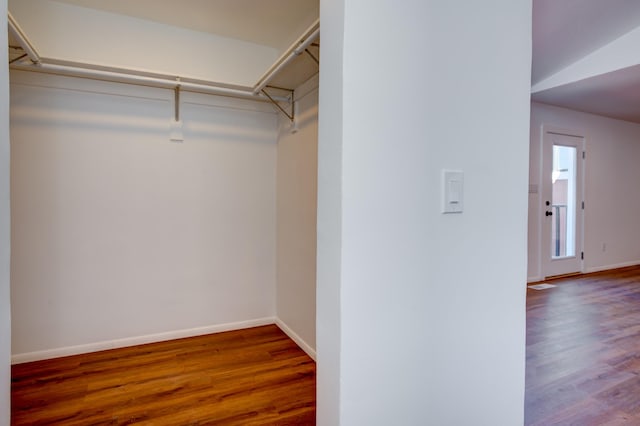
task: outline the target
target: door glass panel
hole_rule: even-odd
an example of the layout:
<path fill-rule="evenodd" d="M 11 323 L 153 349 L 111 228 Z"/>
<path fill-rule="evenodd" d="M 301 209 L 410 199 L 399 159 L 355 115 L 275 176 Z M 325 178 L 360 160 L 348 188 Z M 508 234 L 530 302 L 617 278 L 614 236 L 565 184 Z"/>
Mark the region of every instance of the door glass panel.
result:
<path fill-rule="evenodd" d="M 568 146 L 553 145 L 552 197 L 552 216 L 551 237 L 552 247 L 551 251 L 553 259 L 575 256 L 576 242 L 576 178 L 577 148 Z"/>

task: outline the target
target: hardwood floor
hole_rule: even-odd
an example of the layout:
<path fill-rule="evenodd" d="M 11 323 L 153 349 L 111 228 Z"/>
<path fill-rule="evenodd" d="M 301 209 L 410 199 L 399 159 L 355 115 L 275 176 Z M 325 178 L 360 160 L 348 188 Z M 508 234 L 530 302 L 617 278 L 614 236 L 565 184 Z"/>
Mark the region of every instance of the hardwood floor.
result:
<path fill-rule="evenodd" d="M 315 425 L 315 363 L 275 325 L 74 356 L 12 366 L 12 425 L 104 425 L 137 424 L 170 425 Z"/>
<path fill-rule="evenodd" d="M 255 328 L 12 366 L 12 425 L 111 425 L 135 423 L 161 425 L 315 425 L 315 363 L 274 325 Z M 527 289 L 527 335 L 525 425 L 640 425 L 640 266 L 613 271 L 549 281 L 558 287 L 540 291 Z"/>
<path fill-rule="evenodd" d="M 525 425 L 640 425 L 640 267 L 630 267 L 613 271 L 549 281 L 558 287 L 539 291 L 527 289 L 527 337 Z"/>

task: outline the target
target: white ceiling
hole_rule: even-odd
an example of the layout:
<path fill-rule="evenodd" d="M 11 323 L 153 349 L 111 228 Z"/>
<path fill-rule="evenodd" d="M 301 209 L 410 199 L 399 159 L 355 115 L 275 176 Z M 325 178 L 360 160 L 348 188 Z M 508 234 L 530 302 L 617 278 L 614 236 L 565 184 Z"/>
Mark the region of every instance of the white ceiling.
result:
<path fill-rule="evenodd" d="M 634 122 L 640 122 L 640 65 L 626 68 L 619 71 L 585 79 L 535 94 L 534 99 L 539 102 L 566 107 L 572 109 Z"/>
<path fill-rule="evenodd" d="M 640 25 L 640 1 L 634 0 L 533 0 L 533 51 L 532 84 L 536 83 L 605 45 Z"/>
<path fill-rule="evenodd" d="M 532 83 L 536 84 L 562 70 L 640 26 L 640 0 L 533 0 L 533 44 Z M 578 110 L 640 123 L 640 67 L 634 66 L 558 86 L 532 95 L 534 100 Z"/>
<path fill-rule="evenodd" d="M 282 49 L 287 47 L 308 27 L 319 17 L 319 0 L 149 0 L 54 0 L 60 3 L 64 3 L 96 9 L 137 18 L 241 40 Z"/>

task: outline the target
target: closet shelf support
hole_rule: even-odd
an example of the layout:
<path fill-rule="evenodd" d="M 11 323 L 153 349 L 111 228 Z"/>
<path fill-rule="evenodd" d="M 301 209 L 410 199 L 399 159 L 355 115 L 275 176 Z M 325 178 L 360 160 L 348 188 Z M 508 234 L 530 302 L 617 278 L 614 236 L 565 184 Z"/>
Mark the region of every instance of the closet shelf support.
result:
<path fill-rule="evenodd" d="M 291 106 L 291 113 L 287 112 L 272 96 L 267 93 L 265 89 L 260 90 L 271 102 L 274 105 L 292 122 L 294 122 L 295 118 L 294 99 L 293 101 L 294 91 L 290 90 L 291 94 L 289 103 Z"/>
<path fill-rule="evenodd" d="M 9 33 L 13 36 L 29 58 L 32 63 L 37 65 L 41 63 L 40 57 L 26 35 L 10 12 L 8 12 L 7 20 Z"/>
<path fill-rule="evenodd" d="M 314 56 L 308 49 L 305 49 L 305 51 L 318 66 L 319 64 L 319 59 Z"/>

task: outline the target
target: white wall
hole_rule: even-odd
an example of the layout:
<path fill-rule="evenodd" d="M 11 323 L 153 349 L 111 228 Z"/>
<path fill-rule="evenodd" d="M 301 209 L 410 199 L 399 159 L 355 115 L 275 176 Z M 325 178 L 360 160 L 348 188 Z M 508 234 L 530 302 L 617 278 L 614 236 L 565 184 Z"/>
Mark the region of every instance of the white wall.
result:
<path fill-rule="evenodd" d="M 637 223 L 640 212 L 640 197 L 637 190 L 640 174 L 637 162 L 640 157 L 640 124 L 622 121 L 538 103 L 531 103 L 530 184 L 541 186 L 540 164 L 541 160 L 541 126 L 547 125 L 586 135 L 585 142 L 586 158 L 585 162 L 584 265 L 584 272 L 590 272 L 640 263 L 640 228 Z M 540 193 L 530 193 L 529 199 L 528 281 L 544 279 L 540 264 L 540 236 L 541 218 Z"/>
<path fill-rule="evenodd" d="M 10 382 L 11 330 L 10 295 L 10 214 L 9 191 L 10 170 L 9 163 L 10 156 L 9 149 L 9 98 L 8 67 L 4 61 L 0 71 L 0 426 L 10 426 Z M 6 0 L 0 0 L 0 9 L 2 16 L 3 29 L 0 33 L 0 57 L 8 58 L 7 45 L 6 16 L 7 5 Z"/>
<path fill-rule="evenodd" d="M 173 117 L 173 91 L 20 72 L 12 74 L 11 120 L 12 142 L 12 275 L 13 353 L 19 361 L 101 348 L 105 342 L 118 345 L 206 331 L 272 321 L 275 314 L 275 204 L 277 116 L 269 104 L 187 93 L 183 93 L 181 115 L 184 125 L 184 143 L 169 143 L 169 124 Z"/>
<path fill-rule="evenodd" d="M 316 226 L 317 202 L 318 77 L 314 77 L 296 89 L 295 94 L 297 105 L 296 132 L 292 134 L 292 124 L 288 118 L 280 114 L 279 127 L 277 181 L 277 313 L 280 326 L 304 348 L 311 356 L 315 358 L 316 280 Z"/>
<path fill-rule="evenodd" d="M 320 46 L 321 65 L 319 79 L 318 176 L 317 186 L 318 198 L 317 205 L 316 326 L 317 378 L 316 385 L 316 423 L 321 426 L 336 426 L 340 424 L 342 413 L 341 371 L 342 335 L 341 277 L 342 273 L 342 184 L 343 106 L 344 14 L 344 0 L 320 0 L 320 19 L 322 27 L 322 42 Z"/>
<path fill-rule="evenodd" d="M 320 3 L 323 29 L 319 125 L 318 308 L 318 421 L 320 425 L 425 425 L 517 425 L 523 422 L 525 339 L 526 220 L 531 36 L 531 2 L 500 0 L 482 2 L 408 1 L 400 7 L 393 1 L 332 0 Z M 441 215 L 441 173 L 446 167 L 465 171 L 465 212 L 457 215 Z M 507 198 L 512 214 L 500 215 L 496 209 Z"/>
<path fill-rule="evenodd" d="M 278 49 L 270 47 L 139 19 L 47 0 L 9 0 L 10 10 L 41 56 L 49 61 L 61 61 L 128 69 L 243 86 L 253 86 L 267 69 L 275 62 L 279 55 Z"/>

